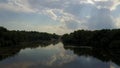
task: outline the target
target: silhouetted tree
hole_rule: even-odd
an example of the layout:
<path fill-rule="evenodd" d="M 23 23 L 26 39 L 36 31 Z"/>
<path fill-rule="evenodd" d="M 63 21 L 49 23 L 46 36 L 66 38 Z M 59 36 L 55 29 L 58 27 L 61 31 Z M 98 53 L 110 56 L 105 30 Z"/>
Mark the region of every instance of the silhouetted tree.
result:
<path fill-rule="evenodd" d="M 85 46 L 100 47 L 107 48 L 111 48 L 116 47 L 114 48 L 120 47 L 120 29 L 110 29 L 112 30 L 108 29 L 105 29 L 101 30 L 89 31 L 85 30 L 87 31 L 83 30 L 74 31 L 74 32 L 69 34 L 65 34 L 62 36 L 62 40 L 64 44 L 76 44 L 76 46 Z"/>
<path fill-rule="evenodd" d="M 41 42 L 41 43 L 45 41 L 51 41 L 51 39 L 58 40 L 59 38 L 59 36 L 55 34 L 51 34 L 47 33 L 43 32 L 45 33 L 41 32 L 31 31 L 10 31 L 3 27 L 0 27 L 0 46 L 14 46 L 20 44 L 18 43 L 29 42 Z"/>

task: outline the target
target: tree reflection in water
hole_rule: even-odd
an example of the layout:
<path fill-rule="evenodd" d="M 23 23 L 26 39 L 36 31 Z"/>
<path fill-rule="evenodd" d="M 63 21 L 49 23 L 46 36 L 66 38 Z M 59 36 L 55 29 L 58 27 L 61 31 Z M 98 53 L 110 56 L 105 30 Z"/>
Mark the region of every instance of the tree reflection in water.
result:
<path fill-rule="evenodd" d="M 71 46 L 73 47 L 69 46 L 71 47 L 67 46 L 64 46 L 64 48 L 66 51 L 69 50 L 73 51 L 75 55 L 77 55 L 82 58 L 84 59 L 87 59 L 83 57 L 82 56 L 90 57 L 90 56 L 100 60 L 104 62 L 112 62 L 120 66 L 120 58 L 119 60 L 120 54 L 120 50 L 118 49 L 105 49 L 101 48 L 87 47 L 77 47 Z M 0 61 L 4 60 L 10 57 L 12 57 L 19 53 L 21 50 L 22 49 L 29 48 L 33 49 L 34 48 L 40 47 L 38 46 L 45 47 L 51 44 L 50 42 L 48 42 L 46 43 L 39 44 L 29 43 L 30 44 L 26 43 L 28 44 L 25 43 L 18 47 L 0 47 Z M 55 44 L 58 42 L 52 44 L 54 44 L 56 46 Z M 89 59 L 88 57 L 87 60 L 89 60 Z"/>
<path fill-rule="evenodd" d="M 51 41 L 46 41 L 42 43 L 37 43 L 31 42 L 33 43 L 26 43 L 28 42 L 24 43 L 23 42 L 20 46 L 16 46 L 8 47 L 10 46 L 6 47 L 0 47 L 0 61 L 13 56 L 20 52 L 21 49 L 29 48 L 33 49 L 34 48 L 40 47 L 38 46 L 44 47 L 49 45 L 52 44 L 54 45 L 58 43 L 58 41 L 50 42 Z"/>
<path fill-rule="evenodd" d="M 74 47 L 68 46 L 64 46 L 65 49 L 69 49 L 74 51 L 74 53 L 80 56 L 84 56 L 82 55 L 87 56 L 91 56 L 100 60 L 104 62 L 113 62 L 120 66 L 120 49 L 105 49 L 101 48 L 87 47 Z M 74 46 L 74 45 L 73 44 L 73 46 Z"/>

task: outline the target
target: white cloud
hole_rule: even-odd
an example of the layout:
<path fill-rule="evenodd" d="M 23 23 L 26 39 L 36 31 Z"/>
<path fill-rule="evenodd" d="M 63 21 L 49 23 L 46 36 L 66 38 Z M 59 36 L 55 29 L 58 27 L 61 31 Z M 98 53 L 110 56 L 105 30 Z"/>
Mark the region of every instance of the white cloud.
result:
<path fill-rule="evenodd" d="M 92 29 L 93 26 L 95 28 L 93 29 L 98 29 L 98 25 L 99 27 L 99 29 L 102 29 L 107 27 L 108 28 L 114 28 L 116 24 L 113 20 L 114 20 L 114 18 L 112 12 L 117 9 L 119 8 L 116 8 L 120 5 L 120 1 L 118 0 L 68 0 L 70 1 L 66 0 L 8 0 L 8 2 L 6 3 L 0 3 L 0 9 L 7 9 L 12 11 L 21 12 L 30 13 L 34 13 L 43 14 L 48 16 L 52 19 L 63 23 L 62 28 L 66 28 L 69 31 L 77 29 Z M 107 26 L 102 26 L 100 27 L 99 25 L 106 25 L 107 23 Z M 101 13 L 104 17 L 102 19 Z M 101 9 L 105 9 L 103 10 L 101 12 Z M 103 20 L 105 21 L 102 21 Z"/>
<path fill-rule="evenodd" d="M 117 28 L 120 28 L 120 17 L 117 18 L 113 20 L 117 23 L 116 24 Z"/>
<path fill-rule="evenodd" d="M 120 5 L 120 0 L 115 0 L 113 3 L 113 7 L 112 5 L 111 10 L 115 10 L 118 5 Z"/>
<path fill-rule="evenodd" d="M 27 3 L 27 0 L 22 1 L 20 0 L 8 0 L 8 2 L 6 3 L 0 3 L 0 9 L 6 9 L 11 11 L 20 12 L 34 12 L 32 8 L 31 10 L 30 7 Z"/>
<path fill-rule="evenodd" d="M 46 10 L 46 13 L 51 17 L 52 17 L 53 20 L 57 20 L 57 15 L 52 11 L 54 10 Z"/>

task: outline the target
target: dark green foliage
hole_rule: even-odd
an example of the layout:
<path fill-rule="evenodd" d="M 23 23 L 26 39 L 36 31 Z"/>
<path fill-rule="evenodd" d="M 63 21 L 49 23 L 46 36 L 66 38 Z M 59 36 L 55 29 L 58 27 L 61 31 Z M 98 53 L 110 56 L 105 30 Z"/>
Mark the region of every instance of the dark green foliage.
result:
<path fill-rule="evenodd" d="M 8 30 L 7 29 L 3 27 L 0 26 L 0 32 L 4 32 Z"/>
<path fill-rule="evenodd" d="M 76 44 L 78 46 L 91 46 L 98 47 L 111 48 L 116 47 L 114 48 L 120 47 L 120 29 L 115 29 L 111 30 L 107 29 L 103 29 L 103 30 L 90 31 L 86 31 L 82 30 L 74 31 L 74 32 L 69 34 L 65 34 L 62 36 L 62 40 L 64 44 Z"/>
<path fill-rule="evenodd" d="M 59 36 L 55 34 L 43 33 L 32 31 L 10 31 L 3 27 L 0 27 L 0 46 L 11 46 L 15 45 L 13 46 L 17 45 L 22 42 L 37 42 L 50 41 L 53 39 L 56 40 L 60 37 Z"/>

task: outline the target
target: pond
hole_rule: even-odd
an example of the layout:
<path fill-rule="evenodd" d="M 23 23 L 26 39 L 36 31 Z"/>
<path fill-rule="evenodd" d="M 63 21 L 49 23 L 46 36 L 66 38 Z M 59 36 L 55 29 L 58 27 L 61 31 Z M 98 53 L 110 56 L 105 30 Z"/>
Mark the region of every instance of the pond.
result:
<path fill-rule="evenodd" d="M 60 42 L 54 45 L 52 44 L 46 46 L 42 46 L 40 45 L 37 47 L 28 47 L 19 49 L 13 48 L 8 49 L 6 48 L 0 50 L 0 68 L 120 68 L 120 61 L 119 55 L 120 57 L 119 50 L 105 50 L 93 48 L 83 47 L 71 47 L 67 46 L 65 47 L 62 42 Z"/>

